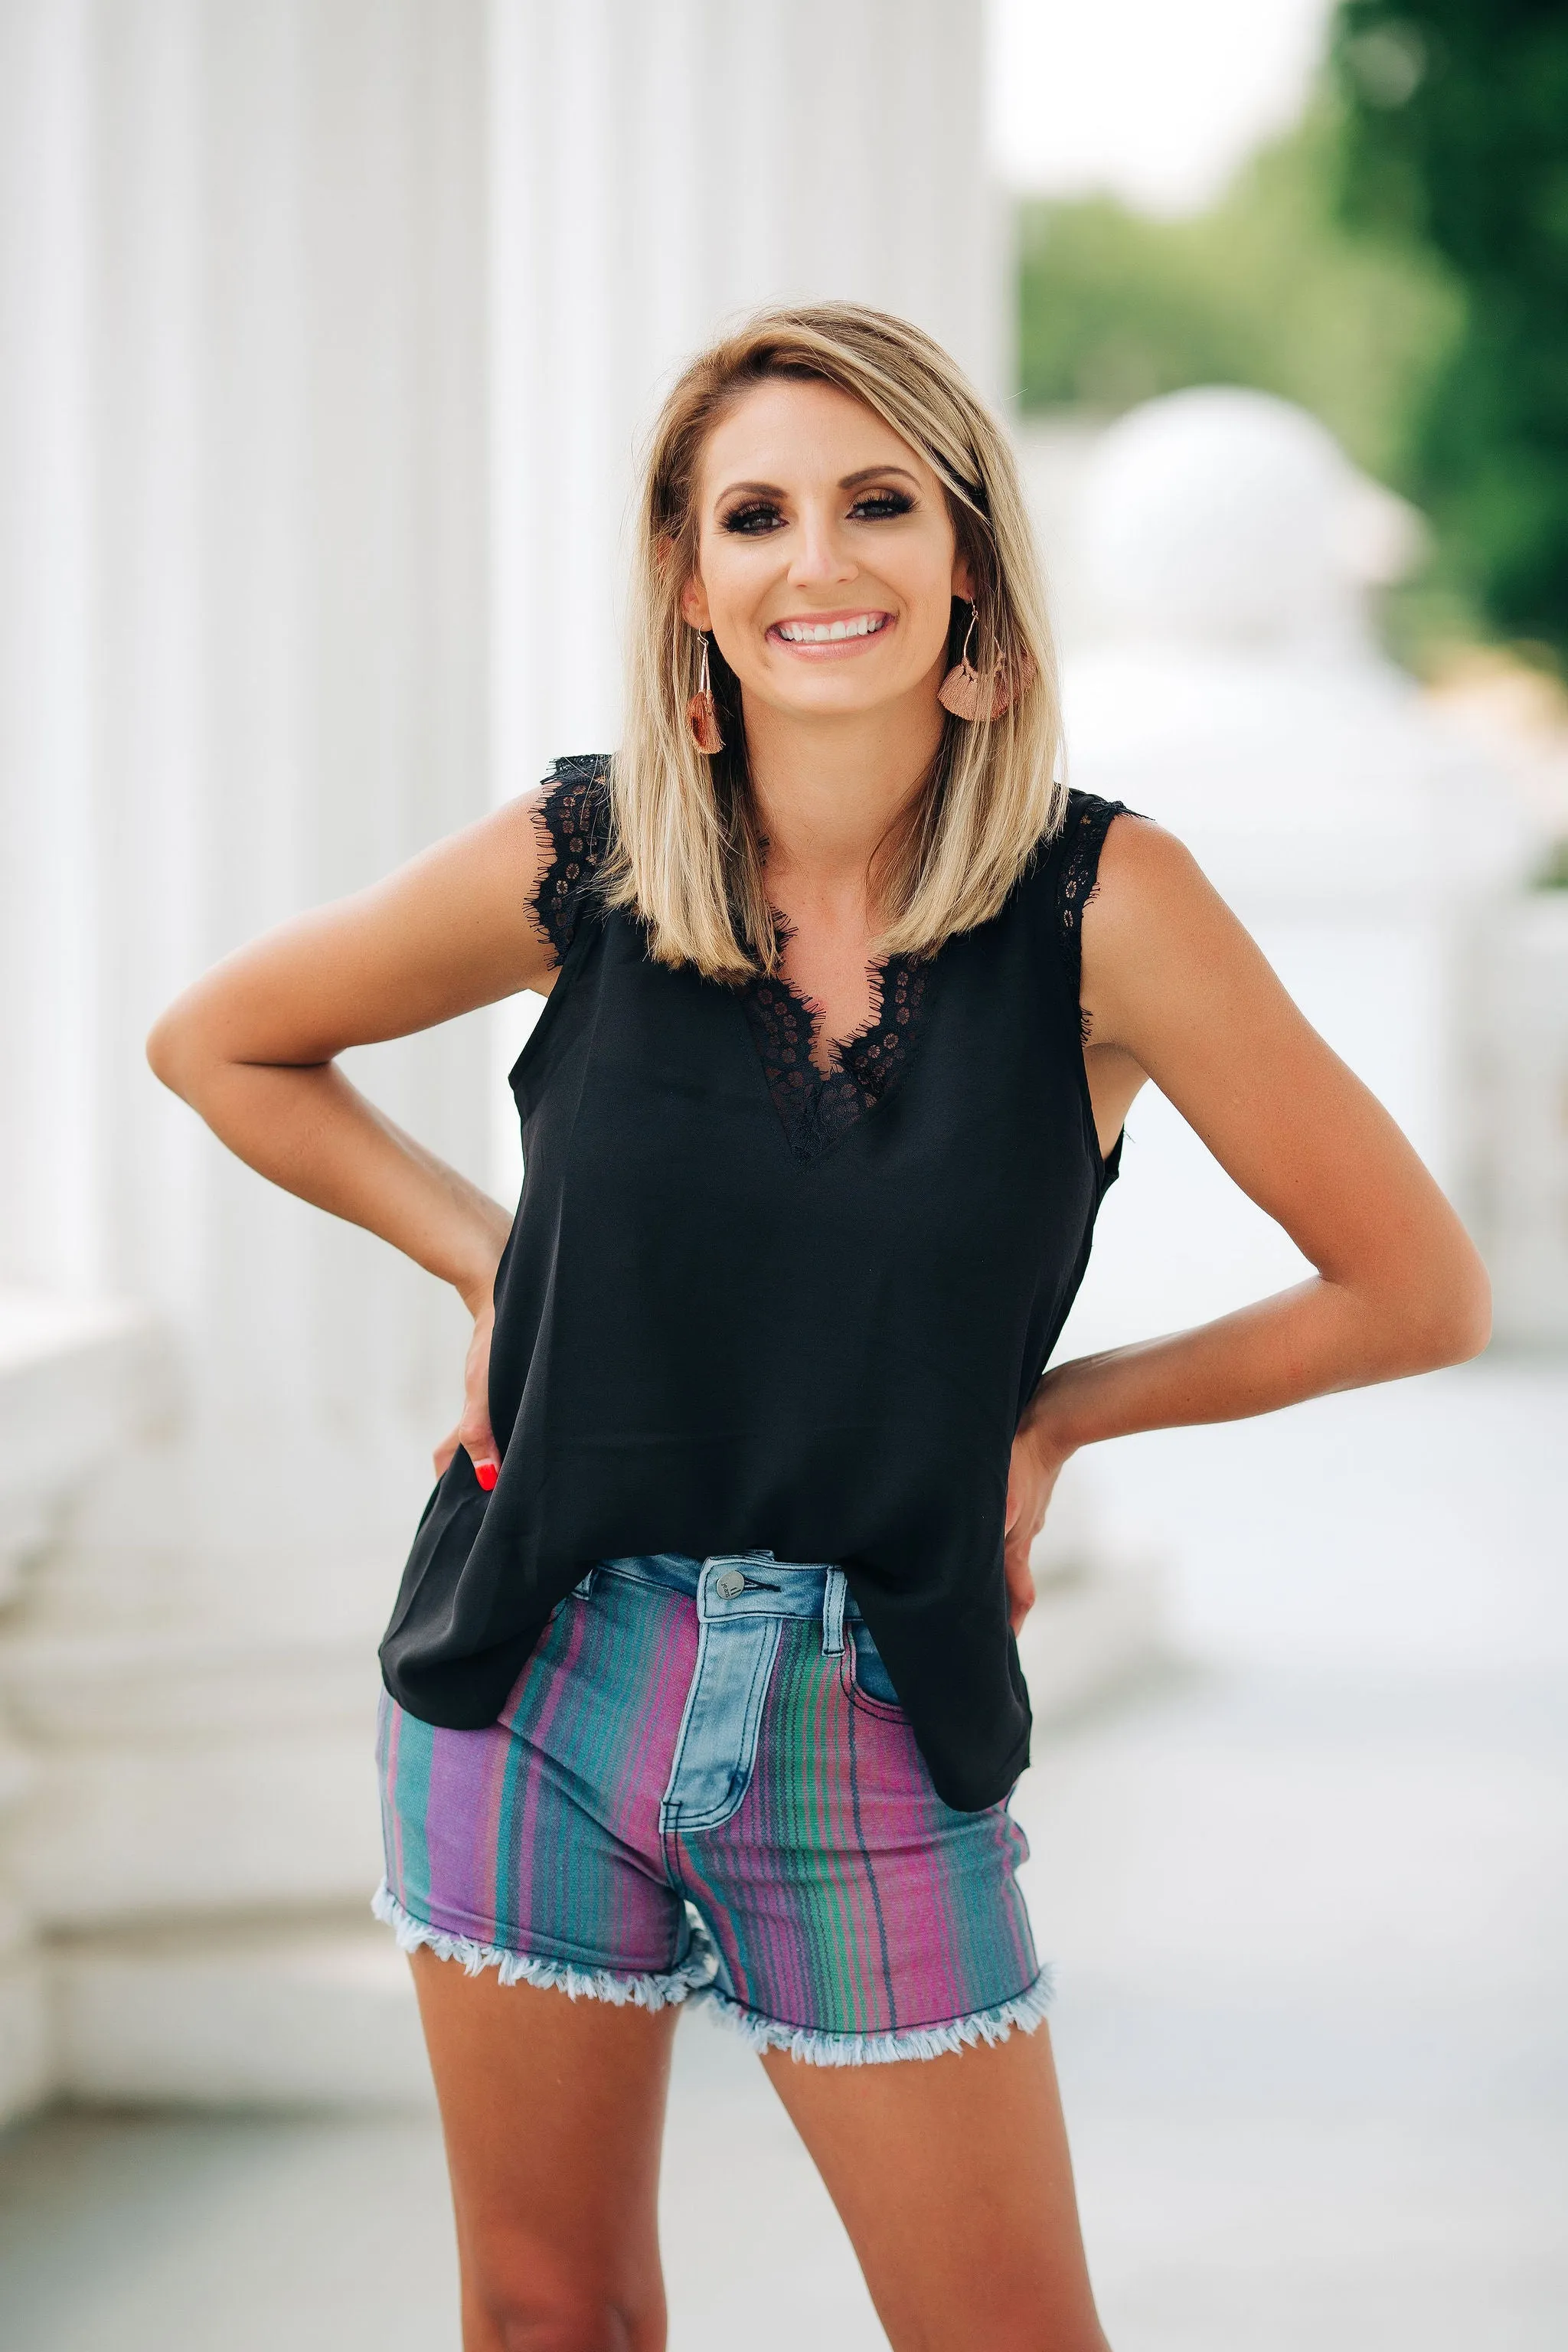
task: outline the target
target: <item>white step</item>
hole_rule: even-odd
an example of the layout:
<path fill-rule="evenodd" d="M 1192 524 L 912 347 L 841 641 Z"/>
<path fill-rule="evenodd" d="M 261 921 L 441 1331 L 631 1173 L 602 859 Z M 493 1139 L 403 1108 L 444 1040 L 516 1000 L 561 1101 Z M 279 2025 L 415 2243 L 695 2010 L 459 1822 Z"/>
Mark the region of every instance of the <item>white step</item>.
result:
<path fill-rule="evenodd" d="M 51 1951 L 57 2033 L 56 2080 L 58 2095 L 81 2102 L 287 2107 L 300 2105 L 412 2107 L 428 2105 L 432 2095 L 408 1969 L 388 1932 L 366 1916 L 268 1925 L 171 1926 L 73 1939 Z"/>

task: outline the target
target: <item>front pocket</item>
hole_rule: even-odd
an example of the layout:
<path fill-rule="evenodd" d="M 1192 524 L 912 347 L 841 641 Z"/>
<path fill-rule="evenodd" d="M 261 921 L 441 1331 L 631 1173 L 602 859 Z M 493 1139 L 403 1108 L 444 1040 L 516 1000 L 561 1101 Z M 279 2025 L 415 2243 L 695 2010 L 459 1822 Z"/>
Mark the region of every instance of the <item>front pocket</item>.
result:
<path fill-rule="evenodd" d="M 903 1710 L 886 1665 L 867 1625 L 859 1618 L 851 1618 L 848 1626 L 852 1647 L 853 1671 L 852 1695 L 874 1706 L 901 1715 Z"/>

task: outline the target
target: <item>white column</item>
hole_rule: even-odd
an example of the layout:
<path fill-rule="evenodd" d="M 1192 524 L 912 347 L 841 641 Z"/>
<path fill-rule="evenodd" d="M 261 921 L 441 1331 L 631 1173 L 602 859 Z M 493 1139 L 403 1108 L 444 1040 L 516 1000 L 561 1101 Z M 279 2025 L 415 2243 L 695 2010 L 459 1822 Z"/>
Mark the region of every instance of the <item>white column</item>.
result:
<path fill-rule="evenodd" d="M 377 1635 L 430 1474 L 429 1446 L 457 1407 L 465 1324 L 457 1304 L 366 1236 L 330 1223 L 238 1168 L 149 1076 L 140 1040 L 183 980 L 270 921 L 367 881 L 488 805 L 485 26 L 479 2 L 151 0 L 136 10 L 36 0 L 5 10 L 5 337 L 0 478 L 19 517 L 0 576 L 9 1001 L 29 1010 L 4 1029 L 16 1146 L 5 1160 L 7 1276 L 46 1293 L 117 1293 L 156 1308 L 174 1349 L 175 1391 L 159 1427 L 111 1466 L 68 1479 L 68 1521 L 0 1632 L 0 1681 L 32 1774 L 5 1840 L 6 1891 L 27 1916 L 72 1938 L 58 1967 L 58 2079 L 87 2094 L 350 2091 L 413 2051 L 404 2017 L 353 2063 L 321 2042 L 302 2078 L 272 2052 L 255 2079 L 253 1996 L 279 1969 L 220 1927 L 224 1914 L 268 1916 L 342 1988 L 342 1954 L 311 1924 L 366 1899 L 378 1865 L 371 1748 Z M 485 1025 L 354 1057 L 378 1099 L 460 1165 L 486 1172 Z"/>
<path fill-rule="evenodd" d="M 99 1139 L 92 1108 L 94 963 L 92 894 L 81 887 L 90 828 L 90 592 L 88 441 L 90 242 L 86 178 L 89 34 L 84 0 L 0 8 L 0 304 L 5 359 L 0 369 L 0 773 L 5 856 L 0 858 L 0 966 L 8 1016 L 0 1025 L 0 1084 L 6 1110 L 5 1149 L 0 1154 L 0 1276 L 80 1294 L 96 1279 L 93 1173 Z"/>

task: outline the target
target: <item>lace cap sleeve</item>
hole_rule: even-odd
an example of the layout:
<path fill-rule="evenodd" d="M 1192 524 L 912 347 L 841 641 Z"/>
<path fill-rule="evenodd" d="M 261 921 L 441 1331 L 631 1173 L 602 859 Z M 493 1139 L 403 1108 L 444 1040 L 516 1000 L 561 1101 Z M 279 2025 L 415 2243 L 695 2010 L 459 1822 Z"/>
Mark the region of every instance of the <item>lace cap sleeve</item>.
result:
<path fill-rule="evenodd" d="M 1068 812 L 1058 846 L 1055 909 L 1065 974 L 1072 1001 L 1079 1001 L 1081 984 L 1081 917 L 1097 890 L 1100 859 L 1111 822 L 1118 814 L 1137 814 L 1121 803 L 1075 791 L 1068 795 Z M 1087 1043 L 1087 1017 L 1079 1011 L 1079 1030 Z"/>
<path fill-rule="evenodd" d="M 556 761 L 543 782 L 542 798 L 534 816 L 547 852 L 533 901 L 534 916 L 550 942 L 557 965 L 563 961 L 576 932 L 586 896 L 605 850 L 609 831 L 608 756 L 581 755 Z"/>

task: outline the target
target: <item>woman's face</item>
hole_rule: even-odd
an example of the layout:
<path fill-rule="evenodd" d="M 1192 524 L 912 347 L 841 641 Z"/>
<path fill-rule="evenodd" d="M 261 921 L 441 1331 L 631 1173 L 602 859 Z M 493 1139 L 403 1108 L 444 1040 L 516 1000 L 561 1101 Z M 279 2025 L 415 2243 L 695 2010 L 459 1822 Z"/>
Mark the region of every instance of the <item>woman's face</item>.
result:
<path fill-rule="evenodd" d="M 683 591 L 681 609 L 690 625 L 710 632 L 747 697 L 804 718 L 858 714 L 912 697 L 932 702 L 946 667 L 952 597 L 972 593 L 941 485 L 930 466 L 875 413 L 834 385 L 781 378 L 758 383 L 724 414 L 708 438 L 699 476 L 700 544 L 697 573 Z"/>

